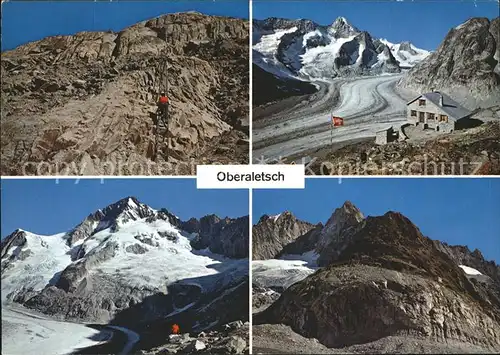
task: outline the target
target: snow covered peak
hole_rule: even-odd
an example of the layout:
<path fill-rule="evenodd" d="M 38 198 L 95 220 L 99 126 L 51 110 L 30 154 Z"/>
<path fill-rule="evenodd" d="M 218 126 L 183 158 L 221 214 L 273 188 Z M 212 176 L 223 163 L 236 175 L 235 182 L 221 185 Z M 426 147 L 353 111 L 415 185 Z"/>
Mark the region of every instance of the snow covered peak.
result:
<path fill-rule="evenodd" d="M 147 217 L 155 213 L 155 210 L 148 206 L 142 203 L 136 198 L 131 196 L 122 199 L 108 206 L 101 210 L 99 210 L 102 214 L 105 220 L 120 220 L 121 222 L 125 222 L 129 220 L 135 220 Z"/>
<path fill-rule="evenodd" d="M 405 68 L 409 68 L 414 66 L 423 60 L 432 53 L 428 51 L 423 49 L 418 48 L 408 41 L 404 41 L 400 43 L 395 44 L 385 39 L 379 39 L 379 41 L 387 46 L 390 50 L 392 54 L 399 63 L 400 67 Z"/>

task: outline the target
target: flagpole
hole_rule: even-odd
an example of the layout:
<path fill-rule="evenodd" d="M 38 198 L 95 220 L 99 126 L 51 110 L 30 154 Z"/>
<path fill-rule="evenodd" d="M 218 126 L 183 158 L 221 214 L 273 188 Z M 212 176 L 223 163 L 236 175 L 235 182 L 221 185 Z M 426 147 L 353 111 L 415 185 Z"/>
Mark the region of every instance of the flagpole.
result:
<path fill-rule="evenodd" d="M 331 125 L 331 145 L 333 142 L 333 131 L 334 127 L 333 122 L 333 113 L 332 111 L 330 119 L 331 123 L 330 121 Z"/>

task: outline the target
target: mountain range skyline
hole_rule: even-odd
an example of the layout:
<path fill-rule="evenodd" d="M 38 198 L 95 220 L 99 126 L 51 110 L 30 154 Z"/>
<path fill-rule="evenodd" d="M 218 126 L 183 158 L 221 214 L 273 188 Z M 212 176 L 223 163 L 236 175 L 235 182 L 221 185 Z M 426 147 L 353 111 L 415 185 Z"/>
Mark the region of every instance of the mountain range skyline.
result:
<path fill-rule="evenodd" d="M 299 19 L 307 19 L 326 26 L 331 24 L 337 17 L 345 17 L 352 25 L 381 39 L 387 39 L 394 43 L 408 41 L 420 48 L 431 51 L 436 50 L 439 45 L 449 31 L 473 17 L 486 17 L 491 19 L 498 17 L 498 3 L 491 2 L 487 3 L 482 2 L 475 5 L 471 2 L 357 2 L 356 6 L 352 6 L 352 2 L 333 2 L 311 1 L 305 2 L 289 1 L 290 6 L 283 6 L 287 2 L 277 1 L 264 2 L 258 1 L 253 4 L 253 20 L 262 20 L 272 17 L 283 18 L 292 20 Z M 441 15 L 446 12 L 446 16 Z"/>
<path fill-rule="evenodd" d="M 212 1 L 158 2 L 128 2 L 53 2 L 49 4 L 33 2 L 6 2 L 2 4 L 3 15 L 2 20 L 2 51 L 13 49 L 23 44 L 42 39 L 49 36 L 62 35 L 71 35 L 84 31 L 110 31 L 118 32 L 135 23 L 171 13 L 196 11 L 207 15 L 226 16 L 248 19 L 249 14 L 248 3 L 238 1 L 216 2 Z M 22 25 L 26 22 L 30 22 L 30 26 Z"/>
<path fill-rule="evenodd" d="M 500 230 L 500 223 L 496 217 L 500 212 L 497 200 L 500 200 L 500 189 L 493 179 L 357 179 L 345 180 L 315 179 L 306 181 L 306 188 L 302 190 L 255 190 L 253 196 L 253 205 L 252 224 L 256 224 L 262 215 L 276 215 L 288 210 L 299 220 L 315 224 L 320 223 L 325 224 L 335 209 L 343 205 L 345 201 L 350 201 L 366 216 L 380 216 L 389 211 L 400 212 L 416 224 L 425 236 L 454 245 L 467 245 L 471 250 L 478 249 L 484 254 L 486 259 L 500 261 L 500 245 L 498 241 L 498 230 Z M 472 209 L 468 206 L 482 206 L 482 209 Z"/>
<path fill-rule="evenodd" d="M 159 180 L 155 179 L 141 180 L 117 179 L 105 180 L 102 185 L 99 180 L 80 180 L 77 185 L 73 179 L 62 179 L 57 184 L 52 180 L 32 180 L 28 183 L 24 180 L 2 180 L 2 192 L 1 201 L 3 208 L 1 214 L 2 219 L 1 232 L 2 239 L 9 235 L 18 228 L 34 233 L 44 235 L 50 235 L 70 230 L 83 220 L 91 213 L 104 208 L 128 196 L 134 196 L 141 202 L 157 210 L 164 208 L 184 221 L 194 217 L 198 219 L 204 216 L 214 214 L 222 218 L 226 217 L 235 218 L 248 215 L 248 190 L 198 190 L 194 179 L 179 179 Z M 51 208 L 46 208 L 49 200 Z M 70 206 L 71 201 L 79 201 Z"/>

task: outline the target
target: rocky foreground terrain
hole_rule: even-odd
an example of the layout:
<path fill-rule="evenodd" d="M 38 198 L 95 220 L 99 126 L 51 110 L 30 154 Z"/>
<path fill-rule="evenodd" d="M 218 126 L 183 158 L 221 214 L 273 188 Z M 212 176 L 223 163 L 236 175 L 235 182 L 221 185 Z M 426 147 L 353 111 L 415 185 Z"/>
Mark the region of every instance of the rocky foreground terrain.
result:
<path fill-rule="evenodd" d="M 118 175 L 193 174 L 196 164 L 225 163 L 245 164 L 248 160 L 248 52 L 249 21 L 225 17 L 208 16 L 197 13 L 177 13 L 163 16 L 136 24 L 119 32 L 82 32 L 74 35 L 49 37 L 2 53 L 1 175 L 41 174 Z M 170 121 L 165 141 L 156 157 L 154 123 L 160 76 L 158 68 L 167 61 L 168 95 L 170 99 Z"/>
<path fill-rule="evenodd" d="M 236 321 L 223 325 L 220 329 L 194 334 L 185 333 L 181 335 L 171 335 L 165 338 L 166 344 L 139 351 L 139 354 L 149 355 L 182 353 L 183 354 L 249 354 L 249 322 Z"/>
<path fill-rule="evenodd" d="M 267 260 L 277 266 L 275 274 L 278 278 L 300 269 L 286 267 L 287 260 L 305 258 L 313 253 L 318 268 L 304 275 L 284 290 L 274 287 L 273 281 L 259 277 L 253 288 L 254 310 L 253 353 L 437 353 L 488 353 L 500 351 L 500 265 L 485 259 L 479 250 L 470 251 L 466 246 L 452 246 L 424 236 L 412 222 L 400 213 L 390 211 L 381 216 L 366 217 L 351 202 L 347 202 L 335 211 L 313 240 L 317 243 L 301 243 L 302 248 L 295 248 L 280 259 Z M 253 275 L 261 276 L 254 265 Z M 273 234 L 275 238 L 280 239 L 280 234 Z"/>
<path fill-rule="evenodd" d="M 460 130 L 447 134 L 442 134 L 426 139 L 397 141 L 384 145 L 376 145 L 372 138 L 342 146 L 336 150 L 330 149 L 321 149 L 317 151 L 314 161 L 307 163 L 306 174 L 317 175 L 476 175 L 500 175 L 500 110 L 497 108 L 495 115 L 499 117 L 494 121 L 490 121 L 477 127 L 464 130 Z"/>

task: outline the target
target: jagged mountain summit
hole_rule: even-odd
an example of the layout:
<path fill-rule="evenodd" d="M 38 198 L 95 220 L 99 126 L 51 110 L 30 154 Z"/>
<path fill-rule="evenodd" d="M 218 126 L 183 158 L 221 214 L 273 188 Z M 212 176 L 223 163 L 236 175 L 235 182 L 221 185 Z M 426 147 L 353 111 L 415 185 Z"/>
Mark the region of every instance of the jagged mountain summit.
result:
<path fill-rule="evenodd" d="M 275 18 L 271 18 L 264 20 L 254 20 L 253 39 L 254 63 L 271 74 L 286 78 L 296 77 L 309 80 L 318 79 L 330 79 L 337 76 L 358 75 L 365 73 L 375 74 L 385 72 L 391 73 L 400 72 L 402 68 L 408 68 L 419 62 L 429 55 L 428 51 L 417 48 L 408 42 L 394 44 L 386 40 L 373 38 L 368 32 L 361 30 L 350 24 L 346 18 L 338 17 L 333 23 L 327 26 L 323 26 L 308 20 L 290 20 Z"/>
<path fill-rule="evenodd" d="M 254 315 L 254 324 L 283 324 L 305 337 L 318 339 L 324 346 L 341 348 L 346 351 L 364 352 L 379 348 L 389 352 L 398 352 L 398 344 L 415 344 L 404 348 L 411 352 L 431 351 L 435 352 L 468 351 L 496 352 L 500 351 L 500 298 L 499 265 L 486 261 L 478 250 L 472 251 L 463 246 L 452 246 L 427 237 L 402 213 L 390 211 L 381 216 L 365 216 L 349 201 L 337 209 L 318 233 L 315 244 L 293 252 L 299 261 L 315 252 L 318 268 L 311 269 L 309 273 L 304 272 L 283 290 L 258 285 L 259 289 L 254 289 L 254 298 L 262 304 L 269 303 Z M 273 260 L 274 272 L 265 275 L 280 280 L 291 272 L 286 266 L 290 259 L 290 255 L 282 260 Z M 253 273 L 262 279 L 258 264 Z M 273 285 L 273 280 L 265 280 L 268 285 Z"/>
<path fill-rule="evenodd" d="M 253 260 L 270 259 L 278 256 L 284 247 L 306 233 L 315 228 L 313 224 L 299 220 L 290 211 L 286 211 L 278 215 L 271 216 L 263 215 L 253 229 L 252 237 L 253 237 L 252 254 Z"/>
<path fill-rule="evenodd" d="M 220 309 L 235 292 L 239 293 L 248 286 L 248 217 L 222 219 L 211 216 L 184 222 L 165 209 L 156 210 L 142 203 L 133 197 L 127 197 L 91 214 L 70 231 L 48 236 L 39 235 L 19 229 L 1 241 L 2 284 L 2 301 L 13 301 L 35 310 L 60 318 L 91 322 L 116 322 L 120 324 L 166 319 L 196 312 L 204 315 L 185 328 L 196 327 L 201 328 L 238 319 L 245 319 L 245 313 L 239 314 Z"/>
<path fill-rule="evenodd" d="M 449 31 L 437 50 L 423 61 L 413 67 L 402 81 L 401 86 L 409 88 L 419 92 L 426 92 L 432 89 L 441 90 L 459 98 L 471 97 L 487 106 L 500 103 L 500 17 L 491 20 L 484 18 L 472 18 Z"/>
<path fill-rule="evenodd" d="M 38 163 L 43 161 L 50 174 L 62 175 L 65 164 L 75 163 L 71 175 L 139 175 L 143 174 L 178 175 L 192 174 L 192 162 L 246 163 L 248 159 L 248 53 L 248 20 L 208 15 L 193 12 L 169 14 L 138 23 L 119 32 L 81 32 L 74 35 L 48 37 L 2 53 L 1 63 L 2 71 L 1 175 L 35 174 Z M 156 102 L 161 79 L 160 68 L 166 61 L 168 66 L 166 72 L 170 102 L 168 128 L 164 145 L 156 149 L 155 120 Z"/>

